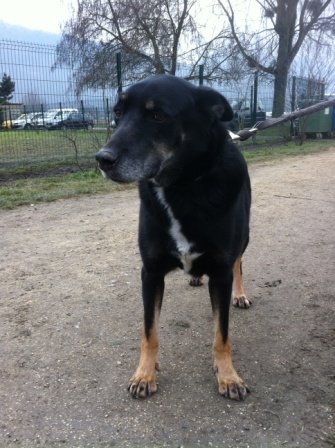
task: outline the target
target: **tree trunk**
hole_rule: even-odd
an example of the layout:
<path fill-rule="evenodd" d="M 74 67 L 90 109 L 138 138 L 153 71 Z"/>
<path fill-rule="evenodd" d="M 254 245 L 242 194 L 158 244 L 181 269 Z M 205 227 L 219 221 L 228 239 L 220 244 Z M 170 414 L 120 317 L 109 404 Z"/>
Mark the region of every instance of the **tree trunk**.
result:
<path fill-rule="evenodd" d="M 278 48 L 278 53 L 275 72 L 274 93 L 272 116 L 277 117 L 283 114 L 285 110 L 286 87 L 287 83 L 289 69 L 292 62 L 292 50 L 296 24 L 298 0 L 278 0 L 277 3 L 275 30 L 279 37 Z"/>
<path fill-rule="evenodd" d="M 274 94 L 272 112 L 272 117 L 279 117 L 284 113 L 285 109 L 285 105 L 286 91 L 288 75 L 288 68 L 284 71 L 279 71 L 275 74 L 274 83 Z"/>

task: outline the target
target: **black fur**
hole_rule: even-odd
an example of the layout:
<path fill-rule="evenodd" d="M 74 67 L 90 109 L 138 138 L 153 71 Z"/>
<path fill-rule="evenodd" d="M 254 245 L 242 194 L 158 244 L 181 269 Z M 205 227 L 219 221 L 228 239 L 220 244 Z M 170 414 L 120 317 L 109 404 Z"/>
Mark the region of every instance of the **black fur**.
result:
<path fill-rule="evenodd" d="M 107 177 L 119 182 L 139 181 L 141 204 L 140 210 L 139 243 L 143 264 L 142 275 L 145 333 L 149 337 L 153 322 L 155 304 L 160 308 L 164 287 L 164 276 L 176 267 L 183 268 L 180 251 L 171 235 L 171 212 L 180 225 L 181 232 L 192 245 L 190 253 L 202 254 L 193 261 L 188 273 L 199 278 L 203 274 L 209 275 L 209 290 L 213 309 L 219 313 L 219 320 L 223 343 L 227 341 L 229 308 L 232 290 L 232 267 L 235 261 L 246 249 L 249 237 L 249 219 L 251 195 L 247 166 L 240 152 L 231 141 L 223 123 L 232 119 L 233 115 L 230 105 L 224 97 L 210 88 L 198 87 L 175 77 L 163 75 L 149 78 L 131 87 L 121 96 L 114 109 L 118 127 L 110 140 L 96 155 L 100 167 Z M 170 211 L 162 203 L 157 191 L 163 194 Z"/>

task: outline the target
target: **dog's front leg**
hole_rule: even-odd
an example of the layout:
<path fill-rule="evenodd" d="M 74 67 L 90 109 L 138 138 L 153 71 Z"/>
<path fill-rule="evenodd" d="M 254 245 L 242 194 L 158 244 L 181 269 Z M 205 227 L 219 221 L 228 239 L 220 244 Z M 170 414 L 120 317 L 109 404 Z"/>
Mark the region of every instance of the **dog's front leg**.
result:
<path fill-rule="evenodd" d="M 164 290 L 164 274 L 158 273 L 152 273 L 143 268 L 142 271 L 142 293 L 144 309 L 144 329 L 141 341 L 141 351 L 139 364 L 129 383 L 128 389 L 133 397 L 138 398 L 144 398 L 151 395 L 157 391 L 156 376 L 156 367 L 158 347 L 158 332 L 157 328 Z"/>
<path fill-rule="evenodd" d="M 214 368 L 218 382 L 219 393 L 225 397 L 237 400 L 244 400 L 248 391 L 247 387 L 234 369 L 231 357 L 231 347 L 228 336 L 229 314 L 230 303 L 232 288 L 232 274 L 227 274 L 226 276 L 218 278 L 216 277 L 210 277 L 209 282 L 209 290 L 214 316 L 214 341 L 213 346 Z"/>

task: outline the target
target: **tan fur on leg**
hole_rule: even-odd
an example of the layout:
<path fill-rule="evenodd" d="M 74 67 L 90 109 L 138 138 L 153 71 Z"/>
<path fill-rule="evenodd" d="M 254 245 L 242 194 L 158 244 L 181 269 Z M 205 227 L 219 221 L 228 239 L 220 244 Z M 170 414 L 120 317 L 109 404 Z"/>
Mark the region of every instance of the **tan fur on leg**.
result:
<path fill-rule="evenodd" d="M 218 383 L 219 393 L 225 397 L 237 400 L 244 400 L 249 390 L 237 373 L 234 368 L 231 357 L 231 347 L 229 341 L 223 342 L 219 326 L 218 318 L 216 315 L 214 320 L 215 326 L 215 334 L 213 346 L 214 367 L 214 371 L 217 377 Z"/>
<path fill-rule="evenodd" d="M 233 268 L 233 293 L 232 291 L 233 304 L 235 307 L 242 308 L 249 308 L 252 303 L 247 297 L 245 292 L 243 283 L 241 265 L 241 261 L 242 257 L 240 255 L 235 262 Z"/>
<path fill-rule="evenodd" d="M 148 339 L 145 334 L 142 335 L 141 344 L 141 351 L 139 364 L 134 374 L 130 380 L 128 389 L 134 398 L 144 398 L 151 395 L 157 391 L 156 376 L 156 372 L 158 345 L 158 340 L 156 322 Z"/>

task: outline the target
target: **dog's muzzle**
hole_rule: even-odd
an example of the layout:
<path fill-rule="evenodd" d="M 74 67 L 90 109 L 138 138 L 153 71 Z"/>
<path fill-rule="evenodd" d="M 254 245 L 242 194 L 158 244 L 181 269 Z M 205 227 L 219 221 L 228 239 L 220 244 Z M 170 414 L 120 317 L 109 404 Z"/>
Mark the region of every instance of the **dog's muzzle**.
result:
<path fill-rule="evenodd" d="M 98 152 L 97 152 L 95 157 L 99 165 L 100 169 L 106 172 L 110 171 L 116 163 L 117 159 L 117 156 L 111 152 L 103 148 Z"/>

